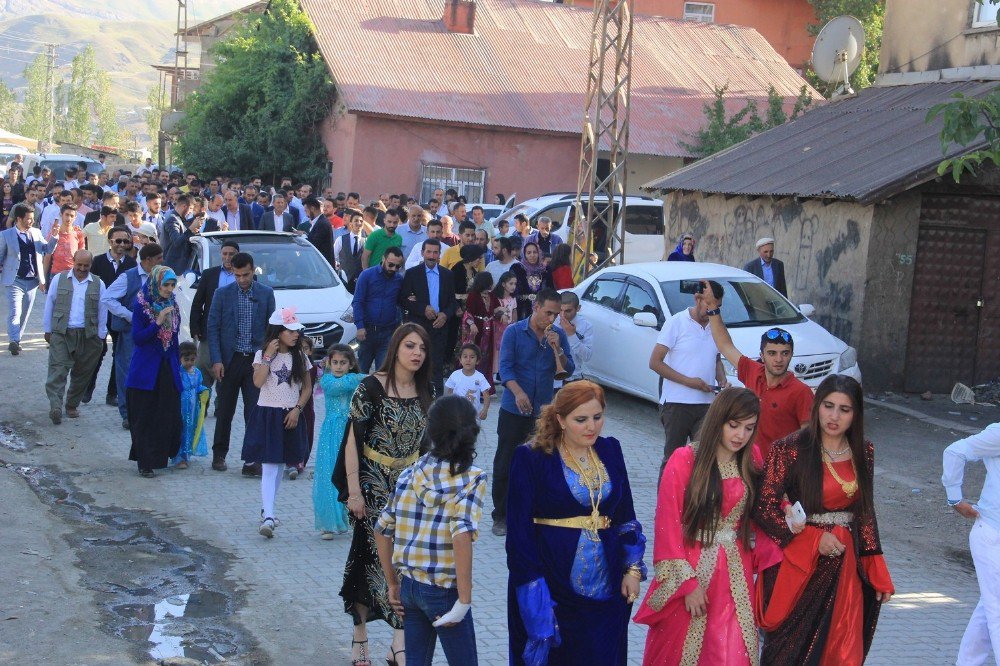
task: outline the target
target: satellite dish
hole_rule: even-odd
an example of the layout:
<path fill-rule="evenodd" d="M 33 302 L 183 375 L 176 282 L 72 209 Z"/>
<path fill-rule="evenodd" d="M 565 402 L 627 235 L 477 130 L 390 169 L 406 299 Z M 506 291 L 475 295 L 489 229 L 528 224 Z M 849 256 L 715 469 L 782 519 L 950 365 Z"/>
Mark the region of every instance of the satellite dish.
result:
<path fill-rule="evenodd" d="M 812 53 L 812 68 L 820 79 L 828 83 L 833 91 L 832 98 L 844 94 L 853 94 L 849 79 L 859 66 L 864 49 L 865 33 L 861 22 L 853 16 L 840 16 L 829 21 L 822 29 L 816 39 Z"/>

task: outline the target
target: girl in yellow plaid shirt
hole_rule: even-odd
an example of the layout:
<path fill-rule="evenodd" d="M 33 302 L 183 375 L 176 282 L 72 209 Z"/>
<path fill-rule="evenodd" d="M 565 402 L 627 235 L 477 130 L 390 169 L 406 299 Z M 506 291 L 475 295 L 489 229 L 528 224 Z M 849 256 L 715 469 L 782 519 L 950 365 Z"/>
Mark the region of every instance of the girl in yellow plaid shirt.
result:
<path fill-rule="evenodd" d="M 457 396 L 446 396 L 435 401 L 429 409 L 422 450 L 430 450 L 399 476 L 394 493 L 376 523 L 375 534 L 380 562 L 388 584 L 388 598 L 395 612 L 404 618 L 405 649 L 408 661 L 418 664 L 431 663 L 436 640 L 440 638 L 448 663 L 453 665 L 474 666 L 478 663 L 471 607 L 472 573 L 472 544 L 477 537 L 486 486 L 486 474 L 472 464 L 479 428 L 476 411 L 468 400 Z"/>

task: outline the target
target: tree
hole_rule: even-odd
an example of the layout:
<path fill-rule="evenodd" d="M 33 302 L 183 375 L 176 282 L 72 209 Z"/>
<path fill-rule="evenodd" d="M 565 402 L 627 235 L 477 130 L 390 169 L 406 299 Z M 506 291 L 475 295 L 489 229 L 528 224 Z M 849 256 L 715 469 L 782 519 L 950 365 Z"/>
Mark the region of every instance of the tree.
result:
<path fill-rule="evenodd" d="M 955 94 L 952 101 L 936 105 L 929 112 L 926 119 L 930 123 L 940 116 L 943 124 L 940 136 L 943 153 L 947 153 L 952 145 L 967 146 L 982 137 L 987 145 L 981 149 L 943 160 L 938 167 L 938 174 L 943 175 L 950 171 L 955 182 L 960 182 L 961 175 L 966 171 L 975 174 L 975 169 L 981 165 L 990 163 L 1000 166 L 1000 86 L 981 98 L 970 97 L 959 93 Z M 987 0 L 992 4 L 999 4 L 1000 0 Z M 985 0 L 977 0 L 981 5 Z"/>
<path fill-rule="evenodd" d="M 784 99 L 776 91 L 773 86 L 769 87 L 767 109 L 763 118 L 759 115 L 757 102 L 749 99 L 743 108 L 727 118 L 726 101 L 727 86 L 714 88 L 714 100 L 703 107 L 706 123 L 695 135 L 693 144 L 681 142 L 682 146 L 697 156 L 703 158 L 743 141 L 756 134 L 784 123 L 799 116 L 812 102 L 811 92 L 803 85 L 796 100 L 790 117 L 784 110 Z"/>
<path fill-rule="evenodd" d="M 126 133 L 118 119 L 117 107 L 114 102 L 111 87 L 111 80 L 107 72 L 99 71 L 96 77 L 95 84 L 94 111 L 97 121 L 97 127 L 96 140 L 98 144 L 105 146 L 121 146 L 126 139 Z"/>
<path fill-rule="evenodd" d="M 225 173 L 275 175 L 279 173 L 291 173 L 303 180 L 316 181 L 324 174 L 325 151 L 319 136 L 319 125 L 330 113 L 334 99 L 334 87 L 316 44 L 311 23 L 296 0 L 272 0 L 265 15 L 246 17 L 243 24 L 234 28 L 232 36 L 214 47 L 212 54 L 218 64 L 198 90 L 187 98 L 185 119 L 180 123 L 176 153 L 186 168 L 202 173 Z"/>
<path fill-rule="evenodd" d="M 18 110 L 17 100 L 12 90 L 4 82 L 0 81 L 0 125 L 7 127 L 14 127 L 13 121 L 17 114 Z"/>
<path fill-rule="evenodd" d="M 41 140 L 47 140 L 49 135 L 49 124 L 53 101 L 47 85 L 47 55 L 38 55 L 29 66 L 24 69 L 23 76 L 26 82 L 26 89 L 20 123 L 16 132 L 28 137 Z"/>
<path fill-rule="evenodd" d="M 70 78 L 65 85 L 65 114 L 60 114 L 63 119 L 60 125 L 59 139 L 80 145 L 89 145 L 92 135 L 91 125 L 96 111 L 98 96 L 98 70 L 95 52 L 92 45 L 88 44 L 85 49 L 72 59 Z M 56 107 L 61 110 L 61 106 Z"/>
<path fill-rule="evenodd" d="M 162 85 L 158 84 L 150 88 L 147 97 L 147 107 L 145 111 L 145 119 L 147 128 L 153 144 L 157 144 L 162 116 L 166 108 L 164 97 L 164 90 Z"/>
<path fill-rule="evenodd" d="M 884 21 L 885 7 L 885 0 L 808 0 L 813 6 L 818 22 L 807 27 L 809 33 L 815 36 L 827 22 L 838 16 L 851 15 L 858 19 L 865 29 L 865 48 L 859 67 L 851 77 L 851 84 L 855 91 L 873 84 L 877 73 Z M 822 91 L 827 87 L 827 83 L 821 81 L 810 66 L 805 78 L 818 90 Z"/>

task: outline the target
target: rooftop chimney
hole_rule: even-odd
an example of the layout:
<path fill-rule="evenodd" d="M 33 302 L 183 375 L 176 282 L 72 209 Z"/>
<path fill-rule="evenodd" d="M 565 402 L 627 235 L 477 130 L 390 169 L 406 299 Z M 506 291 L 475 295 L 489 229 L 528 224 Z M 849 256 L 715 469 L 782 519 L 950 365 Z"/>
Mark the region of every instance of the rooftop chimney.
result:
<path fill-rule="evenodd" d="M 476 6 L 474 0 L 445 0 L 443 18 L 443 22 L 447 30 L 451 32 L 465 34 L 474 34 L 474 30 Z"/>

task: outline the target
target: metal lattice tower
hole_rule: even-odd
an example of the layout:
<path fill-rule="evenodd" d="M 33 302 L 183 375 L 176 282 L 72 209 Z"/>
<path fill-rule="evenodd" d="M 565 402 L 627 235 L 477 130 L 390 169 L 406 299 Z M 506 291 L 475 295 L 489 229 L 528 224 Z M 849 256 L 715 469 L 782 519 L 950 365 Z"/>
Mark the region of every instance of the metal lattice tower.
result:
<path fill-rule="evenodd" d="M 633 23 L 633 0 L 596 0 L 595 4 L 582 140 L 579 178 L 572 229 L 574 278 L 577 283 L 594 271 L 607 265 L 624 263 L 625 238 L 624 229 L 625 214 L 624 197 L 626 192 Z M 609 168 L 604 176 L 598 174 L 598 160 L 602 149 L 607 151 Z M 592 251 L 598 254 L 598 264 L 592 266 L 588 258 Z M 619 206 L 599 202 L 605 197 L 604 201 L 620 202 Z"/>
<path fill-rule="evenodd" d="M 183 80 L 187 78 L 188 66 L 188 50 L 186 33 L 188 29 L 188 0 L 178 0 L 177 26 L 175 48 L 175 62 L 173 82 L 173 90 L 171 96 L 171 104 L 174 111 L 180 108 L 186 95 L 186 84 Z"/>

